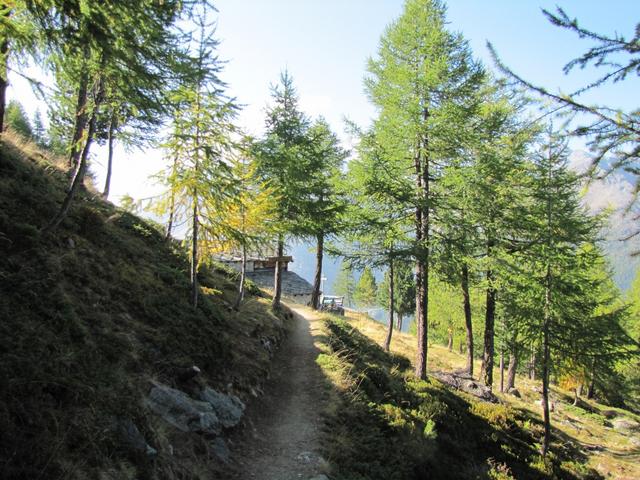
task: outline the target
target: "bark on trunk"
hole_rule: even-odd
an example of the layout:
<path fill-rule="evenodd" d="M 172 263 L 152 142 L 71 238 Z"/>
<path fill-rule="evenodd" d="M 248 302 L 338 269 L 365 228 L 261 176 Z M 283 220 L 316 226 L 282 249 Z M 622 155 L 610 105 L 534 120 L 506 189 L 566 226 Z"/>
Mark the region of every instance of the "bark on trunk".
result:
<path fill-rule="evenodd" d="M 500 373 L 500 392 L 503 393 L 504 391 L 504 353 L 501 348 L 500 355 L 499 365 Z"/>
<path fill-rule="evenodd" d="M 272 309 L 279 309 L 280 307 L 281 296 L 282 282 L 282 263 L 278 260 L 276 262 L 274 280 L 274 292 L 272 302 Z M 277 257 L 280 258 L 283 256 L 284 250 L 284 241 L 281 235 L 278 240 L 277 249 Z"/>
<path fill-rule="evenodd" d="M 4 39 L 0 45 L 0 55 L 3 59 L 0 69 L 0 133 L 4 131 L 4 120 L 6 105 L 6 93 L 8 85 L 8 61 L 7 57 L 9 45 L 8 39 Z M 8 18 L 9 13 L 5 14 Z"/>
<path fill-rule="evenodd" d="M 452 352 L 453 350 L 453 339 L 454 341 L 453 331 L 451 327 L 448 330 L 448 341 L 447 348 L 449 352 Z"/>
<path fill-rule="evenodd" d="M 108 137 L 108 157 L 107 170 L 104 188 L 103 190 L 102 197 L 105 201 L 108 199 L 112 174 L 112 169 L 113 155 L 115 139 L 115 130 L 117 126 L 117 120 L 115 114 L 116 113 L 112 113 L 109 126 Z"/>
<path fill-rule="evenodd" d="M 103 94 L 103 85 L 101 80 L 97 87 L 95 98 L 94 107 L 89 121 L 89 125 L 85 143 L 80 156 L 74 167 L 70 186 L 58 212 L 52 220 L 42 230 L 43 234 L 51 233 L 57 228 L 67 215 L 76 194 L 83 182 L 87 167 L 87 161 L 92 141 L 95 133 L 97 117 L 97 113 L 101 103 Z"/>
<path fill-rule="evenodd" d="M 416 320 L 418 343 L 415 374 L 420 379 L 427 379 L 428 330 L 428 294 L 429 282 L 428 278 L 429 258 L 429 237 L 430 213 L 428 204 L 430 197 L 430 189 L 428 147 L 428 137 L 424 135 L 418 147 L 415 157 L 416 184 L 418 195 L 415 217 L 416 235 L 416 241 L 419 246 L 416 269 Z M 427 122 L 429 115 L 428 109 L 423 109 L 423 122 Z"/>
<path fill-rule="evenodd" d="M 241 266 L 240 279 L 238 289 L 238 295 L 233 308 L 236 310 L 238 310 L 244 297 L 245 289 L 246 267 L 247 260 L 246 245 L 243 244 L 242 249 L 242 261 Z"/>
<path fill-rule="evenodd" d="M 461 285 L 463 297 L 463 305 L 465 320 L 467 355 L 467 359 L 466 370 L 470 376 L 473 376 L 474 367 L 473 362 L 474 349 L 473 336 L 472 315 L 469 290 L 469 276 L 468 265 L 465 263 L 462 268 Z"/>
<path fill-rule="evenodd" d="M 313 289 L 311 303 L 313 309 L 318 310 L 319 306 L 321 291 L 322 269 L 323 254 L 324 234 L 318 234 L 317 237 L 316 262 L 316 267 L 315 272 Z"/>
<path fill-rule="evenodd" d="M 389 263 L 389 303 L 388 307 L 389 313 L 387 333 L 386 338 L 384 344 L 384 350 L 389 351 L 392 337 L 394 321 L 394 304 L 395 306 L 394 297 L 394 263 L 392 258 Z"/>
<path fill-rule="evenodd" d="M 74 126 L 73 134 L 71 142 L 69 159 L 68 163 L 70 168 L 76 167 L 79 161 L 82 151 L 80 144 L 87 127 L 88 117 L 87 109 L 89 80 L 88 63 L 90 52 L 87 44 L 84 48 L 84 59 L 80 75 L 78 87 L 78 92 L 76 102 Z"/>
<path fill-rule="evenodd" d="M 198 280 L 197 276 L 198 270 L 198 249 L 199 221 L 198 214 L 199 216 L 197 197 L 198 193 L 196 188 L 194 188 L 193 193 L 192 229 L 192 240 L 191 263 L 191 269 L 190 276 L 192 292 L 191 293 L 192 306 L 197 309 L 198 299 Z M 196 164 L 196 170 L 198 168 Z"/>
<path fill-rule="evenodd" d="M 536 374 L 537 354 L 535 350 L 534 350 L 531 355 L 529 365 L 529 379 L 531 380 L 535 380 L 536 378 Z"/>
<path fill-rule="evenodd" d="M 515 379 L 517 367 L 517 350 L 513 347 L 509 357 L 509 362 L 507 374 L 507 378 L 506 391 L 508 392 L 510 389 L 515 387 Z"/>
<path fill-rule="evenodd" d="M 596 365 L 596 361 L 594 358 L 592 366 L 591 375 L 587 391 L 587 399 L 593 399 L 593 398 L 595 394 L 595 377 Z"/>
<path fill-rule="evenodd" d="M 551 278 L 550 267 L 547 266 L 545 293 L 545 307 L 543 325 L 543 347 L 542 370 L 542 402 L 543 412 L 544 434 L 541 451 L 542 457 L 546 456 L 549 448 L 551 432 L 550 431 L 549 393 L 549 363 L 550 359 L 549 342 L 549 330 L 551 319 L 550 303 L 551 299 L 550 282 Z"/>
<path fill-rule="evenodd" d="M 488 387 L 492 386 L 493 379 L 495 323 L 496 291 L 492 284 L 493 280 L 493 271 L 489 268 L 486 274 L 488 285 L 486 293 L 485 327 L 484 338 L 484 345 L 483 358 L 481 372 L 481 376 L 483 381 Z M 493 242 L 489 241 L 487 245 L 487 256 L 490 258 Z"/>
<path fill-rule="evenodd" d="M 399 314 L 397 316 L 397 329 L 400 333 L 402 331 L 403 323 L 403 315 Z"/>
<path fill-rule="evenodd" d="M 173 226 L 175 215 L 175 193 L 172 188 L 171 191 L 170 196 L 169 217 L 166 230 L 165 240 L 169 240 L 171 238 Z M 172 170 L 172 176 L 176 173 L 178 159 L 174 158 Z"/>

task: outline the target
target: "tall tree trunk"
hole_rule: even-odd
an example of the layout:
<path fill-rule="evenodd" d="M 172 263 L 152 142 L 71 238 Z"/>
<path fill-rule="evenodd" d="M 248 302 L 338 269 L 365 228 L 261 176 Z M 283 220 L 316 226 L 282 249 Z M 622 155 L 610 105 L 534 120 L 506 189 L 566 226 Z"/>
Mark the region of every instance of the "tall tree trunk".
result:
<path fill-rule="evenodd" d="M 537 353 L 534 346 L 534 350 L 532 351 L 529 363 L 529 379 L 531 380 L 535 380 L 536 378 L 537 355 Z"/>
<path fill-rule="evenodd" d="M 321 232 L 317 236 L 316 263 L 316 267 L 315 272 L 313 289 L 311 303 L 313 309 L 318 310 L 319 306 L 321 291 L 322 270 L 323 252 L 324 236 Z"/>
<path fill-rule="evenodd" d="M 106 178 L 102 196 L 103 199 L 108 199 L 112 174 L 112 167 L 114 147 L 115 137 L 115 130 L 117 127 L 117 121 L 116 117 L 115 112 L 112 112 L 109 125 L 108 136 L 108 158 Z"/>
<path fill-rule="evenodd" d="M 403 315 L 400 315 L 402 314 L 396 312 L 397 314 L 397 329 L 400 333 L 402 331 L 403 323 Z"/>
<path fill-rule="evenodd" d="M 494 354 L 495 321 L 496 291 L 493 282 L 494 278 L 493 271 L 490 267 L 486 273 L 486 279 L 488 283 L 486 294 L 485 327 L 484 338 L 484 347 L 481 374 L 482 379 L 486 386 L 492 388 L 493 376 Z M 487 258 L 491 258 L 492 250 L 494 243 L 491 239 L 487 243 Z"/>
<path fill-rule="evenodd" d="M 242 249 L 242 259 L 241 266 L 240 279 L 238 289 L 238 295 L 234 304 L 234 309 L 238 310 L 244 297 L 245 289 L 246 270 L 247 256 L 246 250 L 246 246 L 243 242 Z"/>
<path fill-rule="evenodd" d="M 416 320 L 418 343 L 415 373 L 419 379 L 427 379 L 428 329 L 428 303 L 429 281 L 429 238 L 430 216 L 429 202 L 430 198 L 429 157 L 428 158 L 429 145 L 428 138 L 425 134 L 419 143 L 415 158 L 416 183 L 418 195 L 415 218 L 416 228 L 416 241 L 418 245 L 416 276 Z M 423 112 L 423 120 L 426 124 L 429 117 L 429 111 L 425 108 Z"/>
<path fill-rule="evenodd" d="M 507 374 L 507 378 L 506 391 L 508 392 L 510 389 L 515 387 L 515 379 L 517 368 L 517 349 L 515 345 L 513 345 L 509 357 L 509 362 Z"/>
<path fill-rule="evenodd" d="M 272 309 L 279 309 L 280 307 L 281 296 L 282 286 L 282 263 L 280 260 L 284 253 L 284 240 L 281 234 L 278 239 L 277 250 L 277 255 L 278 259 L 275 266 L 274 287 L 274 292 L 272 302 Z"/>
<path fill-rule="evenodd" d="M 75 111 L 73 135 L 71 141 L 69 158 L 68 163 L 70 168 L 76 167 L 79 161 L 82 151 L 80 144 L 86 130 L 88 121 L 88 95 L 89 79 L 88 64 L 90 53 L 88 43 L 84 48 L 84 57 L 79 80 Z"/>
<path fill-rule="evenodd" d="M 384 344 L 384 350 L 389 351 L 392 337 L 394 321 L 394 308 L 395 304 L 394 293 L 394 264 L 393 259 L 390 259 L 389 264 L 389 303 L 388 308 L 389 312 L 387 333 L 386 338 Z"/>
<path fill-rule="evenodd" d="M 8 57 L 9 43 L 8 38 L 3 38 L 0 44 L 0 56 L 1 60 L 0 71 L 0 133 L 4 131 L 4 120 L 6 105 L 6 93 L 8 85 Z M 11 16 L 9 10 L 5 15 L 7 17 Z M 6 5 L 2 1 L 2 6 L 6 9 Z"/>
<path fill-rule="evenodd" d="M 595 357 L 592 364 L 591 375 L 587 391 L 587 399 L 593 399 L 595 394 L 595 382 L 596 362 Z"/>
<path fill-rule="evenodd" d="M 542 457 L 546 456 L 549 448 L 551 432 L 550 431 L 549 392 L 549 366 L 550 358 L 549 335 L 551 316 L 551 289 L 550 285 L 551 279 L 551 274 L 550 267 L 547 266 L 545 293 L 545 304 L 543 326 L 543 347 L 542 370 L 542 402 L 543 412 L 544 434 L 541 451 Z"/>
<path fill-rule="evenodd" d="M 500 392 L 503 393 L 504 391 L 504 353 L 502 348 L 501 347 L 500 354 L 499 366 L 500 374 Z"/>
<path fill-rule="evenodd" d="M 467 357 L 466 370 L 472 377 L 474 368 L 473 362 L 474 352 L 472 317 L 469 289 L 469 272 L 467 263 L 465 262 L 462 268 L 461 281 L 461 285 L 463 297 L 463 305 L 465 320 L 466 335 Z"/>
<path fill-rule="evenodd" d="M 199 288 L 197 275 L 198 271 L 198 254 L 199 218 L 197 195 L 198 195 L 197 188 L 193 188 L 192 231 L 192 240 L 191 263 L 190 279 L 191 281 L 191 299 L 193 308 L 197 308 L 198 302 L 198 292 Z"/>
<path fill-rule="evenodd" d="M 89 122 L 89 126 L 85 143 L 78 161 L 74 167 L 70 186 L 58 212 L 50 222 L 42 229 L 42 233 L 45 234 L 52 232 L 57 228 L 67 215 L 77 192 L 83 182 L 87 167 L 87 160 L 95 132 L 98 110 L 101 104 L 103 93 L 103 83 L 100 79 L 96 88 L 94 107 Z"/>
<path fill-rule="evenodd" d="M 174 220 L 175 218 L 175 192 L 171 188 L 170 195 L 169 217 L 166 230 L 165 240 L 169 240 L 171 238 Z M 176 156 L 173 161 L 172 172 L 172 178 L 176 171 L 178 160 Z"/>
<path fill-rule="evenodd" d="M 453 332 L 453 328 L 450 326 L 448 329 L 448 339 L 447 348 L 449 352 L 452 352 L 453 350 L 454 337 Z"/>

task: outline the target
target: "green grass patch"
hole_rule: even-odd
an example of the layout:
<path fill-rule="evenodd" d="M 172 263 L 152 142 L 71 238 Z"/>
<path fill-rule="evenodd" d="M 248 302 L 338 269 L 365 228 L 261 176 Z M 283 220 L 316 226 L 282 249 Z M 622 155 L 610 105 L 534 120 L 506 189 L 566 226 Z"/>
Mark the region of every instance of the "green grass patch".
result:
<path fill-rule="evenodd" d="M 486 403 L 452 391 L 436 381 L 419 381 L 412 374 L 410 363 L 406 358 L 388 353 L 342 318 L 328 316 L 325 322 L 326 333 L 323 339 L 323 351 L 318 360 L 336 394 L 326 413 L 327 419 L 323 442 L 324 456 L 333 466 L 332 478 L 339 479 L 501 479 L 537 479 L 544 478 L 575 479 L 598 478 L 591 469 L 575 469 L 573 464 L 587 461 L 578 450 L 558 450 L 542 466 L 538 452 L 539 422 L 524 412 L 506 405 Z"/>

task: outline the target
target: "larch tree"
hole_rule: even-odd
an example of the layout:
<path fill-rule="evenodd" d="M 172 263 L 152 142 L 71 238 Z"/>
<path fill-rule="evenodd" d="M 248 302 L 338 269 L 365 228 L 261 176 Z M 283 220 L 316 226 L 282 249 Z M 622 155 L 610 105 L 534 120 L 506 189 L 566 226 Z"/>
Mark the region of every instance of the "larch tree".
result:
<path fill-rule="evenodd" d="M 285 238 L 287 234 L 296 236 L 305 234 L 304 223 L 305 204 L 299 200 L 306 198 L 306 182 L 310 173 L 310 153 L 308 132 L 310 127 L 310 120 L 299 110 L 297 93 L 290 74 L 286 71 L 281 73 L 279 84 L 271 86 L 272 103 L 266 109 L 266 132 L 264 138 L 256 142 L 253 153 L 257 159 L 257 174 L 273 188 L 277 196 L 277 230 L 276 263 L 272 307 L 276 309 L 280 307 L 282 291 L 282 275 L 283 267 L 280 259 L 284 256 Z"/>
<path fill-rule="evenodd" d="M 316 240 L 316 265 L 314 277 L 311 304 L 313 309 L 318 309 L 321 291 L 322 265 L 324 254 L 324 244 L 328 237 L 339 232 L 342 222 L 342 216 L 346 208 L 345 199 L 341 180 L 342 172 L 341 168 L 348 153 L 340 145 L 339 139 L 331 130 L 328 124 L 324 119 L 320 118 L 308 130 L 309 146 L 309 175 L 306 182 L 307 188 L 304 196 L 298 200 L 303 203 L 303 217 L 301 230 Z"/>
<path fill-rule="evenodd" d="M 637 201 L 638 186 L 640 182 L 640 111 L 637 106 L 625 109 L 614 106 L 588 102 L 583 96 L 606 85 L 620 83 L 640 76 L 640 22 L 635 28 L 630 36 L 626 37 L 617 32 L 611 34 L 593 31 L 580 23 L 577 18 L 571 18 L 562 8 L 558 7 L 555 12 L 543 9 L 543 13 L 551 24 L 568 31 L 592 44 L 584 53 L 568 62 L 563 68 L 564 74 L 569 74 L 576 69 L 585 70 L 591 69 L 590 73 L 595 73 L 595 79 L 570 93 L 558 91 L 554 92 L 546 87 L 534 84 L 518 75 L 500 60 L 495 48 L 489 42 L 488 46 L 496 64 L 503 73 L 524 87 L 550 102 L 548 112 L 564 115 L 569 113 L 574 119 L 569 133 L 585 140 L 593 155 L 590 173 L 592 177 L 597 178 L 617 170 L 635 176 L 635 192 L 634 201 Z M 640 234 L 640 229 L 636 229 L 632 236 Z"/>
<path fill-rule="evenodd" d="M 29 60 L 38 57 L 41 50 L 43 40 L 41 19 L 33 15 L 32 11 L 36 9 L 37 2 L 31 2 L 20 0 L 0 1 L 0 132 L 4 131 L 5 127 L 6 101 L 6 95 L 9 82 L 8 76 L 10 71 L 27 65 Z M 47 12 L 47 17 L 51 17 L 51 12 Z"/>
<path fill-rule="evenodd" d="M 577 291 L 575 280 L 580 271 L 579 264 L 579 249 L 584 243 L 593 240 L 595 224 L 581 204 L 579 196 L 579 181 L 576 175 L 569 171 L 567 165 L 568 150 L 566 141 L 559 140 L 557 136 L 549 133 L 548 138 L 540 147 L 534 160 L 532 175 L 533 188 L 532 193 L 533 201 L 528 214 L 533 225 L 535 241 L 528 250 L 527 254 L 531 266 L 530 291 L 536 298 L 539 322 L 537 327 L 541 337 L 542 351 L 541 365 L 542 377 L 542 401 L 544 433 L 541 449 L 543 456 L 548 453 L 551 434 L 549 403 L 549 381 L 554 338 L 560 337 L 561 327 L 582 323 L 582 312 L 575 300 L 583 298 L 585 292 Z"/>
<path fill-rule="evenodd" d="M 403 193 L 407 191 L 406 179 L 397 180 L 388 174 L 389 161 L 382 146 L 378 143 L 374 132 L 359 132 L 358 155 L 350 161 L 349 166 L 347 186 L 348 206 L 345 213 L 344 243 L 341 254 L 355 265 L 364 268 L 385 268 L 388 272 L 383 294 L 378 288 L 378 299 L 383 298 L 382 306 L 387 308 L 388 317 L 386 338 L 383 346 L 385 350 L 389 350 L 393 331 L 396 299 L 395 276 L 395 266 L 410 256 L 409 233 L 411 229 L 411 210 L 399 200 Z"/>
<path fill-rule="evenodd" d="M 66 2 L 55 0 L 51 2 L 34 2 L 29 12 L 41 23 L 44 37 L 56 39 L 47 46 L 51 52 L 46 63 L 48 69 L 55 73 L 60 111 L 66 113 L 71 181 L 66 195 L 57 213 L 43 229 L 44 233 L 54 231 L 68 213 L 74 198 L 84 179 L 91 146 L 95 139 L 101 112 L 114 77 L 121 79 L 116 85 L 127 87 L 123 95 L 131 94 L 129 101 L 142 110 L 145 103 L 140 99 L 159 101 L 163 97 L 181 54 L 175 26 L 186 4 L 178 1 L 157 2 L 153 0 L 132 3 L 123 1 L 106 3 Z M 68 90 L 74 91 L 74 99 L 70 102 Z"/>
<path fill-rule="evenodd" d="M 437 0 L 408 0 L 400 17 L 387 27 L 381 39 L 377 56 L 369 61 L 365 85 L 369 98 L 379 111 L 373 127 L 378 140 L 394 157 L 393 162 L 398 168 L 391 170 L 395 176 L 413 177 L 412 197 L 407 200 L 414 209 L 414 255 L 416 263 L 416 318 L 418 343 L 416 363 L 416 377 L 426 379 L 427 343 L 428 283 L 430 258 L 430 239 L 433 215 L 439 206 L 432 189 L 443 166 L 452 156 L 460 141 L 459 125 L 467 115 L 469 98 L 478 87 L 484 72 L 473 59 L 467 43 L 460 34 L 451 33 L 446 28 L 445 5 Z"/>
<path fill-rule="evenodd" d="M 191 302 L 195 309 L 198 303 L 198 269 L 203 257 L 201 249 L 206 252 L 208 245 L 218 242 L 229 233 L 220 216 L 228 206 L 229 199 L 237 199 L 238 180 L 234 175 L 229 158 L 236 147 L 234 120 L 238 109 L 233 100 L 224 94 L 224 84 L 219 77 L 222 66 L 216 55 L 217 41 L 214 36 L 214 25 L 208 17 L 208 13 L 205 8 L 195 17 L 197 28 L 191 47 L 191 54 L 195 67 L 193 74 L 171 93 L 174 104 L 180 107 L 173 112 L 171 131 L 163 146 L 170 162 L 163 179 L 168 189 L 160 205 L 166 207 L 172 222 L 179 218 L 189 225 L 187 237 L 190 244 L 190 260 Z"/>
<path fill-rule="evenodd" d="M 238 294 L 233 308 L 238 309 L 243 301 L 245 292 L 247 256 L 249 251 L 259 251 L 262 245 L 272 239 L 274 232 L 274 220 L 276 216 L 277 197 L 273 189 L 266 183 L 260 180 L 256 172 L 256 160 L 250 156 L 250 148 L 242 148 L 238 154 L 231 158 L 234 177 L 239 181 L 237 196 L 231 198 L 219 209 L 220 217 L 219 223 L 221 234 L 217 236 L 208 249 L 208 253 L 223 252 L 239 252 L 241 259 L 241 267 L 238 285 Z"/>
<path fill-rule="evenodd" d="M 378 304 L 383 307 L 390 308 L 393 299 L 393 304 L 392 308 L 396 318 L 396 322 L 395 327 L 398 331 L 402 331 L 404 318 L 408 316 L 415 311 L 415 282 L 412 265 L 405 259 L 398 259 L 393 262 L 393 297 L 390 292 L 391 286 L 391 267 L 386 270 L 382 281 L 378 286 Z"/>
<path fill-rule="evenodd" d="M 473 163 L 466 175 L 465 195 L 470 196 L 466 201 L 468 214 L 477 234 L 475 240 L 476 244 L 472 253 L 475 258 L 473 265 L 474 270 L 482 273 L 481 284 L 485 291 L 483 351 L 480 378 L 487 386 L 492 387 L 495 350 L 496 313 L 498 306 L 500 286 L 504 283 L 504 268 L 510 264 L 509 257 L 513 252 L 526 248 L 530 242 L 522 238 L 528 204 L 529 187 L 525 160 L 537 130 L 537 124 L 523 121 L 519 110 L 521 106 L 518 98 L 496 91 L 483 102 L 477 114 L 477 126 L 472 140 L 468 145 L 468 152 L 473 158 Z"/>

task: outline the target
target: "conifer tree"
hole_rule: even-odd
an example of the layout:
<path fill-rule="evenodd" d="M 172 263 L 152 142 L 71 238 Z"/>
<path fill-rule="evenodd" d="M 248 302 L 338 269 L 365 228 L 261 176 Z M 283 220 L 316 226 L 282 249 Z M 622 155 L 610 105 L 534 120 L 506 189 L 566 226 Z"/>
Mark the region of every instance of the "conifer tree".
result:
<path fill-rule="evenodd" d="M 365 81 L 367 93 L 380 112 L 374 126 L 376 138 L 389 155 L 388 170 L 393 178 L 405 177 L 414 186 L 400 195 L 414 209 L 414 254 L 416 262 L 416 316 L 418 339 L 416 374 L 419 378 L 426 378 L 428 289 L 432 223 L 438 204 L 432 188 L 444 166 L 451 157 L 460 141 L 459 127 L 473 105 L 468 102 L 483 75 L 482 70 L 473 60 L 467 44 L 461 36 L 446 30 L 445 7 L 439 0 L 409 0 L 405 5 L 402 15 L 388 26 L 381 40 L 378 55 L 369 62 L 369 74 Z M 411 167 L 413 179 L 407 175 Z"/>
<path fill-rule="evenodd" d="M 46 66 L 56 74 L 60 110 L 67 113 L 67 130 L 69 137 L 69 166 L 72 170 L 70 186 L 63 202 L 54 218 L 43 228 L 44 232 L 54 231 L 67 214 L 78 190 L 83 182 L 90 150 L 99 126 L 99 117 L 115 77 L 121 80 L 116 83 L 127 90 L 122 92 L 134 105 L 142 110 L 147 102 L 160 102 L 168 88 L 169 83 L 188 63 L 177 61 L 182 58 L 182 52 L 177 46 L 178 38 L 174 26 L 186 3 L 175 1 L 112 2 L 108 3 L 66 2 L 55 0 L 51 2 L 30 2 L 30 13 L 42 25 L 43 35 L 48 41 L 49 56 Z M 61 92 L 74 91 L 75 98 L 72 102 Z"/>
<path fill-rule="evenodd" d="M 333 284 L 333 290 L 335 294 L 344 297 L 344 304 L 348 307 L 352 307 L 354 304 L 355 282 L 352 269 L 348 262 L 342 261 L 336 277 Z"/>
<path fill-rule="evenodd" d="M 234 123 L 237 107 L 232 99 L 224 94 L 224 86 L 219 77 L 221 66 L 215 53 L 218 43 L 214 36 L 213 25 L 205 8 L 195 19 L 198 31 L 191 50 L 195 68 L 194 74 L 183 82 L 172 94 L 172 102 L 179 107 L 173 113 L 172 130 L 164 145 L 168 158 L 173 161 L 163 176 L 167 191 L 159 206 L 160 212 L 169 214 L 171 223 L 179 218 L 189 224 L 191 299 L 194 309 L 198 303 L 198 268 L 202 260 L 201 248 L 217 242 L 228 233 L 220 219 L 221 212 L 228 207 L 228 199 L 237 198 L 238 182 L 233 173 L 229 158 L 236 146 L 233 136 L 236 130 Z"/>
<path fill-rule="evenodd" d="M 593 239 L 595 224 L 580 203 L 578 193 L 579 185 L 577 177 L 567 169 L 567 144 L 550 133 L 536 156 L 532 176 L 533 185 L 532 202 L 529 213 L 535 239 L 527 254 L 531 266 L 529 292 L 534 295 L 539 321 L 538 328 L 541 335 L 542 349 L 541 367 L 542 373 L 542 398 L 544 433 L 541 450 L 543 456 L 548 452 L 550 440 L 549 383 L 553 347 L 562 343 L 553 341 L 565 337 L 561 335 L 573 324 L 583 324 L 584 291 L 580 289 L 579 279 L 581 270 L 579 248 Z"/>
<path fill-rule="evenodd" d="M 321 117 L 311 127 L 308 132 L 309 150 L 309 174 L 306 181 L 307 186 L 304 197 L 298 199 L 302 204 L 302 233 L 306 236 L 316 237 L 316 267 L 314 277 L 311 305 L 315 310 L 319 307 L 324 249 L 324 243 L 328 237 L 337 233 L 341 225 L 341 219 L 346 207 L 341 184 L 341 167 L 348 153 L 340 146 L 338 137 L 330 130 L 329 124 Z"/>
<path fill-rule="evenodd" d="M 230 158 L 234 177 L 238 182 L 237 196 L 227 197 L 225 202 L 219 209 L 218 233 L 207 248 L 207 253 L 226 252 L 238 252 L 241 257 L 241 267 L 237 298 L 233 308 L 238 309 L 244 298 L 245 291 L 247 256 L 249 251 L 259 251 L 263 244 L 272 239 L 277 200 L 275 192 L 267 183 L 260 181 L 256 173 L 256 160 L 249 155 L 249 148 L 242 148 L 236 156 Z"/>
<path fill-rule="evenodd" d="M 568 31 L 592 44 L 584 53 L 565 64 L 562 71 L 567 75 L 577 68 L 585 69 L 591 66 L 597 74 L 596 79 L 572 92 L 554 92 L 543 86 L 533 84 L 514 72 L 500 60 L 494 47 L 489 43 L 489 48 L 496 64 L 503 73 L 521 85 L 550 103 L 547 111 L 564 115 L 568 112 L 575 118 L 569 133 L 585 139 L 593 154 L 593 159 L 590 172 L 595 179 L 603 173 L 608 174 L 615 170 L 621 170 L 636 177 L 636 191 L 640 180 L 640 172 L 638 163 L 640 159 L 640 112 L 636 106 L 626 109 L 615 106 L 595 103 L 588 103 L 583 95 L 607 84 L 615 84 L 640 75 L 638 53 L 640 41 L 640 22 L 628 38 L 617 32 L 609 33 L 596 32 L 584 26 L 576 18 L 572 18 L 559 6 L 555 12 L 543 9 L 542 12 L 551 24 Z"/>
<path fill-rule="evenodd" d="M 415 281 L 412 266 L 407 260 L 398 259 L 394 261 L 394 283 L 393 310 L 396 315 L 396 327 L 398 331 L 402 331 L 403 325 L 403 319 L 415 311 Z M 378 287 L 378 304 L 383 307 L 388 308 L 391 301 L 390 288 L 390 270 L 386 270 L 382 281 Z"/>
<path fill-rule="evenodd" d="M 35 141 L 39 146 L 47 149 L 49 145 L 49 141 L 47 137 L 47 132 L 44 126 L 41 113 L 38 108 L 33 115 L 32 124 L 33 136 Z"/>
<path fill-rule="evenodd" d="M 409 237 L 411 211 L 395 197 L 400 188 L 389 175 L 385 168 L 388 159 L 383 148 L 377 141 L 375 134 L 370 131 L 366 133 L 353 129 L 360 137 L 357 149 L 358 157 L 350 160 L 347 185 L 348 205 L 345 215 L 345 234 L 341 254 L 359 267 L 386 268 L 393 272 L 397 264 L 401 263 L 409 257 Z M 382 295 L 378 289 L 378 296 L 382 296 L 388 313 L 387 334 L 384 344 L 385 351 L 389 349 L 393 331 L 396 299 L 395 274 L 389 274 Z M 401 294 L 406 295 L 406 288 Z M 415 296 L 415 288 L 411 290 Z M 403 185 L 402 179 L 398 184 Z"/>
<path fill-rule="evenodd" d="M 16 132 L 26 139 L 31 139 L 33 136 L 33 130 L 28 117 L 22 105 L 17 100 L 11 100 L 6 108 L 6 124 Z"/>
<path fill-rule="evenodd" d="M 264 138 L 255 144 L 254 153 L 258 161 L 256 170 L 263 180 L 268 182 L 277 194 L 277 224 L 278 236 L 276 252 L 277 257 L 274 280 L 273 308 L 279 308 L 282 288 L 282 263 L 279 259 L 284 255 L 285 238 L 287 234 L 296 235 L 303 235 L 307 232 L 304 228 L 304 204 L 300 200 L 305 198 L 307 180 L 310 174 L 310 153 L 308 131 L 310 127 L 310 121 L 298 108 L 298 97 L 290 74 L 285 70 L 280 77 L 280 83 L 271 87 L 272 104 L 266 110 L 266 133 Z"/>
<path fill-rule="evenodd" d="M 356 285 L 354 293 L 354 299 L 357 306 L 361 308 L 374 306 L 376 304 L 377 292 L 377 285 L 372 271 L 369 267 L 365 267 Z"/>

